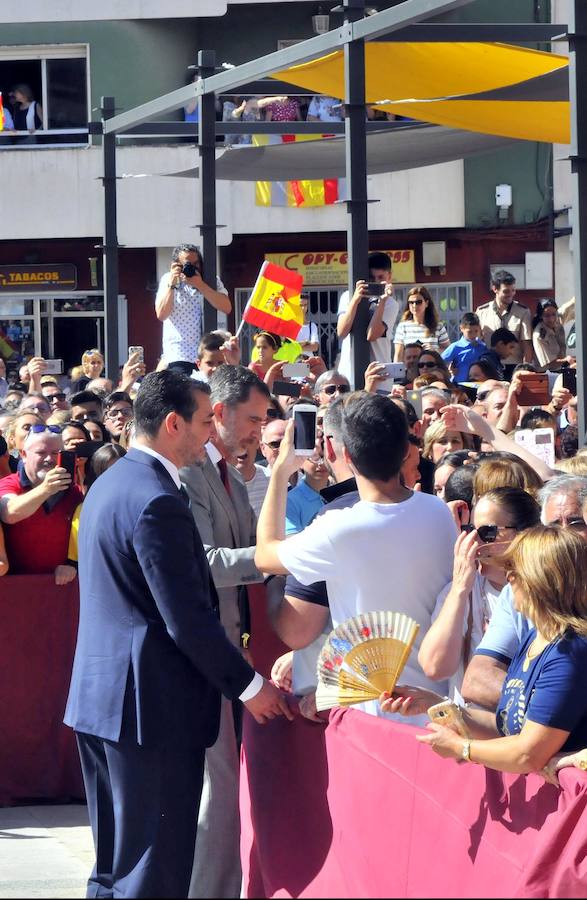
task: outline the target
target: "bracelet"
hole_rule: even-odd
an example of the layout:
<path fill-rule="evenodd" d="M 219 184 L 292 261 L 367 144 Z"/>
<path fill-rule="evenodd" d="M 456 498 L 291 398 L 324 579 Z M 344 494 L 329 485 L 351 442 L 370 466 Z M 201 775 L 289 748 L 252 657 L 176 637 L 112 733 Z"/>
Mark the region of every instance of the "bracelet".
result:
<path fill-rule="evenodd" d="M 464 740 L 461 755 L 462 760 L 467 762 L 471 761 L 470 756 L 471 740 Z"/>

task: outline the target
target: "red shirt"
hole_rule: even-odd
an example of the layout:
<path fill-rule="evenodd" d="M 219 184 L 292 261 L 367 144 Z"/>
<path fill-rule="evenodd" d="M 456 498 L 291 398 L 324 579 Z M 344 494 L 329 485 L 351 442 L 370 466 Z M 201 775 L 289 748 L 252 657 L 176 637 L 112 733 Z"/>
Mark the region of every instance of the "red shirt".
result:
<path fill-rule="evenodd" d="M 50 512 L 46 511 L 43 505 L 32 515 L 14 524 L 3 524 L 6 550 L 10 567 L 10 574 L 52 574 L 56 567 L 67 562 L 70 531 L 74 511 L 84 498 L 78 486 L 72 485 Z M 10 494 L 22 495 L 32 488 L 22 486 L 18 472 L 0 479 L 0 497 Z"/>

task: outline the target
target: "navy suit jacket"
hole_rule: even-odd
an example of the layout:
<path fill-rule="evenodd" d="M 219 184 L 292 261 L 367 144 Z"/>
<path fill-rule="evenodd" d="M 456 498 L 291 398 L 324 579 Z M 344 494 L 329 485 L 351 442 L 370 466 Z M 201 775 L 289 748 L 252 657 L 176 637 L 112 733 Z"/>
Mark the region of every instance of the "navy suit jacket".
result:
<path fill-rule="evenodd" d="M 255 673 L 227 638 L 213 604 L 215 594 L 207 559 L 188 504 L 162 464 L 153 457 L 135 448 L 104 473 L 91 488 L 83 504 L 79 540 L 80 622 L 70 690 L 64 722 L 76 730 L 116 742 L 131 733 L 142 746 L 157 746 L 168 743 L 202 747 L 213 744 L 217 736 L 221 693 L 231 699 L 239 698 Z"/>

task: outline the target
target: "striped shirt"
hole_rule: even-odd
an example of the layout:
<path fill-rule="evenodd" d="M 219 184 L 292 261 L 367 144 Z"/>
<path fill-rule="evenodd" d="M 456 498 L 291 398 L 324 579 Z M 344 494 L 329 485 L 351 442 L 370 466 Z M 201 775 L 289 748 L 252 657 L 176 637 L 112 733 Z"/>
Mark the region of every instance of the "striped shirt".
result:
<path fill-rule="evenodd" d="M 399 323 L 396 330 L 393 343 L 401 345 L 409 344 L 419 342 L 429 349 L 440 351 L 441 345 L 446 346 L 449 342 L 449 336 L 443 323 L 440 322 L 433 334 L 429 334 L 425 325 L 421 325 L 412 320 L 407 320 Z"/>

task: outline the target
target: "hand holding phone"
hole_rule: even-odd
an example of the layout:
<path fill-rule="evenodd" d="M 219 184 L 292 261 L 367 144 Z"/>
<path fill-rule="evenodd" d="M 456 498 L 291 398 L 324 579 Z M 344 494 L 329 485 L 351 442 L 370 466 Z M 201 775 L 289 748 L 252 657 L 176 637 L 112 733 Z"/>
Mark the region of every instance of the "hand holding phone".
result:
<path fill-rule="evenodd" d="M 571 392 L 575 397 L 577 393 L 577 387 L 576 368 L 566 367 L 562 369 L 562 386 Z"/>
<path fill-rule="evenodd" d="M 138 362 L 144 363 L 144 348 L 141 346 L 128 346 L 128 358 L 130 359 L 133 354 L 138 354 Z"/>
<path fill-rule="evenodd" d="M 302 403 L 295 406 L 293 410 L 294 432 L 294 449 L 296 455 L 308 457 L 315 454 L 316 433 L 317 407 L 312 404 Z"/>
<path fill-rule="evenodd" d="M 445 700 L 428 708 L 427 712 L 430 719 L 434 723 L 448 728 L 455 732 L 461 737 L 466 738 L 470 737 L 464 721 L 461 710 L 452 700 Z"/>
<path fill-rule="evenodd" d="M 57 462 L 57 466 L 65 469 L 70 476 L 72 483 L 75 479 L 76 465 L 76 451 L 62 450 L 58 452 Z"/>
<path fill-rule="evenodd" d="M 546 373 L 526 372 L 522 371 L 515 374 L 520 384 L 520 388 L 517 393 L 517 401 L 520 406 L 546 406 L 550 401 L 550 395 L 548 385 L 548 377 Z"/>
<path fill-rule="evenodd" d="M 305 362 L 299 362 L 297 363 L 286 363 L 283 367 L 282 373 L 285 378 L 297 378 L 295 379 L 306 378 L 309 374 L 309 365 Z"/>

